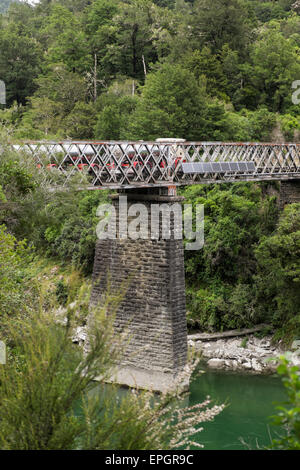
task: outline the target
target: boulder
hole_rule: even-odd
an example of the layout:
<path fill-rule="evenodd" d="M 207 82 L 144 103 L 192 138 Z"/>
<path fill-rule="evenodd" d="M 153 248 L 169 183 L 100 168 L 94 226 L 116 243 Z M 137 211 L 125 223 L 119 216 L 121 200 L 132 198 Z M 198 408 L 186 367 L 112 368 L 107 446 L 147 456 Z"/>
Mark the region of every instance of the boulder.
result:
<path fill-rule="evenodd" d="M 225 361 L 221 359 L 217 358 L 213 358 L 215 359 L 209 359 L 207 363 L 209 367 L 214 368 L 221 369 L 219 368 L 224 368 L 225 364 Z"/>

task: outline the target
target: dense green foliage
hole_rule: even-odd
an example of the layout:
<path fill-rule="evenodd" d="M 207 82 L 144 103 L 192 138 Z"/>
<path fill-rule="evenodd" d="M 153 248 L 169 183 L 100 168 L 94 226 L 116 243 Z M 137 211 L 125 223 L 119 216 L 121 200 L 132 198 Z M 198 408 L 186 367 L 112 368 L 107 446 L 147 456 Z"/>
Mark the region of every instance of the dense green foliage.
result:
<path fill-rule="evenodd" d="M 281 216 L 276 230 L 271 236 L 262 238 L 255 249 L 255 256 L 258 265 L 257 274 L 255 277 L 255 285 L 257 289 L 257 297 L 260 305 L 265 305 L 266 312 L 272 320 L 274 327 L 278 329 L 277 335 L 280 337 L 283 329 L 287 340 L 292 340 L 295 333 L 299 335 L 300 331 L 300 257 L 300 203 L 287 206 Z"/>
<path fill-rule="evenodd" d="M 6 82 L 8 108 L 0 110 L 0 123 L 14 129 L 16 137 L 27 138 L 122 139 L 126 138 L 149 139 L 160 137 L 177 137 L 199 140 L 259 140 L 298 139 L 300 127 L 299 106 L 292 103 L 293 83 L 300 77 L 300 9 L 297 2 L 281 0 L 271 2 L 260 0 L 199 0 L 192 1 L 156 0 L 61 0 L 55 1 L 41 0 L 36 4 L 13 2 L 6 13 L 0 16 L 0 78 Z"/>
<path fill-rule="evenodd" d="M 8 315 L 24 312 L 25 306 L 32 295 L 32 291 L 34 291 L 34 286 L 30 285 L 29 279 L 26 270 L 28 264 L 31 260 L 31 255 L 24 241 L 17 241 L 15 237 L 9 233 L 4 225 L 0 225 L 0 282 L 1 286 L 0 293 L 0 311 L 2 315 L 4 312 Z"/>
<path fill-rule="evenodd" d="M 29 246 L 32 246 L 48 255 L 57 258 L 60 262 L 71 263 L 79 268 L 85 273 L 91 273 L 93 262 L 96 237 L 95 228 L 97 220 L 95 213 L 98 205 L 106 200 L 108 194 L 104 191 L 92 192 L 79 192 L 72 188 L 68 191 L 57 191 L 52 193 L 44 189 L 40 181 L 41 176 L 32 165 L 30 157 L 4 150 L 3 158 L 0 159 L 0 223 L 6 225 L 11 232 L 20 239 L 26 239 Z"/>
<path fill-rule="evenodd" d="M 0 79 L 6 84 L 7 106 L 0 107 L 0 328 L 9 345 L 9 363 L 0 372 L 0 446 L 6 449 L 158 449 L 185 445 L 194 425 L 209 419 L 221 408 L 200 415 L 198 408 L 178 414 L 170 427 L 169 398 L 149 407 L 149 396 L 130 396 L 118 403 L 115 394 L 88 395 L 95 376 L 111 374 L 111 325 L 103 314 L 95 338 L 91 337 L 92 351 L 86 356 L 70 340 L 75 323 L 68 305 L 79 291 L 89 292 L 78 273 L 70 281 L 60 277 L 44 298 L 40 293 L 42 280 L 33 275 L 32 260 L 38 254 L 75 267 L 87 276 L 92 272 L 96 237 L 96 208 L 109 196 L 104 191 L 46 192 L 29 157 L 9 151 L 5 146 L 8 134 L 10 139 L 136 139 L 153 140 L 159 137 L 179 137 L 191 140 L 298 141 L 300 133 L 300 107 L 292 102 L 293 82 L 300 80 L 300 3 L 294 0 L 42 0 L 35 4 L 0 0 Z M 247 183 L 188 187 L 182 191 L 187 203 L 205 205 L 205 246 L 197 252 L 185 252 L 188 316 L 188 325 L 208 331 L 247 327 L 264 321 L 276 330 L 275 338 L 289 342 L 300 335 L 300 204 L 290 204 L 279 214 L 277 185 Z M 287 426 L 287 436 L 273 442 L 273 448 L 299 448 L 299 376 L 283 361 L 278 371 L 284 376 L 289 398 L 289 408 L 282 408 L 276 422 Z M 53 321 L 52 300 L 69 309 L 66 329 Z M 73 412 L 79 401 L 83 404 L 80 418 Z M 79 316 L 81 320 L 88 310 L 81 302 Z"/>
<path fill-rule="evenodd" d="M 198 324 L 201 328 L 215 330 L 235 328 L 249 326 L 260 321 L 265 317 L 257 310 L 256 299 L 256 292 L 253 277 L 257 269 L 257 265 L 254 255 L 254 248 L 263 235 L 272 233 L 275 227 L 277 210 L 274 198 L 263 197 L 262 186 L 241 183 L 232 185 L 196 187 L 189 187 L 184 192 L 187 202 L 194 204 L 203 204 L 205 216 L 205 243 L 203 249 L 197 252 L 186 252 L 186 267 L 188 314 L 189 322 Z"/>
<path fill-rule="evenodd" d="M 242 184 L 196 187 L 190 187 L 184 190 L 186 201 L 193 204 L 203 204 L 205 213 L 205 243 L 203 249 L 197 252 L 186 251 L 186 269 L 188 320 L 191 326 L 196 325 L 206 330 L 219 330 L 244 327 L 249 327 L 256 323 L 265 322 L 278 329 L 277 338 L 284 336 L 287 341 L 300 334 L 299 316 L 300 306 L 300 281 L 299 277 L 300 255 L 300 204 L 287 205 L 281 215 L 278 211 L 276 185 L 272 189 L 264 184 Z"/>
<path fill-rule="evenodd" d="M 44 209 L 41 214 L 44 218 L 45 222 L 44 226 L 38 228 L 43 230 L 43 238 L 37 241 L 37 245 L 44 249 L 48 255 L 56 257 L 62 261 L 69 262 L 78 267 L 86 274 L 91 273 L 93 266 L 96 237 L 95 227 L 98 220 L 95 214 L 99 204 L 105 201 L 106 193 L 96 192 L 71 193 L 66 197 L 65 193 L 58 195 L 56 199 L 46 207 L 47 215 Z"/>
<path fill-rule="evenodd" d="M 300 450 L 300 371 L 298 366 L 292 366 L 287 357 L 282 356 L 280 360 L 280 364 L 277 369 L 277 373 L 281 376 L 287 395 L 287 401 L 276 407 L 277 411 L 277 415 L 273 416 L 272 423 L 274 426 L 278 426 L 280 430 L 284 429 L 284 433 L 281 431 L 279 436 L 272 440 L 271 450 Z"/>

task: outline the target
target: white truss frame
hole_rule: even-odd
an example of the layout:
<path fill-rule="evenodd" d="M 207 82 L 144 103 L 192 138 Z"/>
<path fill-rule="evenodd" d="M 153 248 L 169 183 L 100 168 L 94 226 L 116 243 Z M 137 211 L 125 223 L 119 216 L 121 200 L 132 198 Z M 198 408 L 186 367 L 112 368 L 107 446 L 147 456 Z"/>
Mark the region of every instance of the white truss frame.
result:
<path fill-rule="evenodd" d="M 51 187 L 60 186 L 68 186 L 75 176 L 81 184 L 90 189 L 121 189 L 160 186 L 176 186 L 217 182 L 252 181 L 295 179 L 300 178 L 300 144 L 292 143 L 281 144 L 271 143 L 235 143 L 213 142 L 186 142 L 182 143 L 166 142 L 116 142 L 72 141 L 54 142 L 45 141 L 41 142 L 26 142 L 16 145 L 10 144 L 14 149 L 31 155 L 38 169 L 44 176 L 44 184 Z M 236 172 L 196 174 L 183 174 L 181 162 L 238 162 L 240 161 L 252 161 L 255 165 L 255 172 Z"/>

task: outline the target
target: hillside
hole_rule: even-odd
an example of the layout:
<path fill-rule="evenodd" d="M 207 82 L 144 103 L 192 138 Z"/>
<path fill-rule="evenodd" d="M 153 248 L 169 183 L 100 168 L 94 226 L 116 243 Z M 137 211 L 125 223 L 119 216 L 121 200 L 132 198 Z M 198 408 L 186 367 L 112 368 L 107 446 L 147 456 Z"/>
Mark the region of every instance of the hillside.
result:
<path fill-rule="evenodd" d="M 300 3 L 293 0 L 264 1 L 260 0 L 196 0 L 192 1 L 156 0 L 60 0 L 54 1 L 42 0 L 34 6 L 24 3 L 13 5 L 8 16 L 2 19 L 0 31 L 0 78 L 6 82 L 8 107 L 0 112 L 0 121 L 5 127 L 14 129 L 16 137 L 35 139 L 47 138 L 98 139 L 153 139 L 159 137 L 178 137 L 190 140 L 285 141 L 298 141 L 300 132 L 299 89 L 297 85 L 300 75 Z"/>

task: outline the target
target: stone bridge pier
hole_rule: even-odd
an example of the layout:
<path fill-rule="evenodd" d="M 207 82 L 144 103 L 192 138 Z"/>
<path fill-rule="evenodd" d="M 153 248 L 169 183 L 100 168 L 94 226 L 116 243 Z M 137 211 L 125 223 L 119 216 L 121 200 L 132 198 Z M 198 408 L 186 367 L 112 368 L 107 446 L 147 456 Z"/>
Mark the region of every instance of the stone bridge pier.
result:
<path fill-rule="evenodd" d="M 168 189 L 150 189 L 121 191 L 111 199 L 116 213 L 116 239 L 97 240 L 94 264 L 91 304 L 99 303 L 107 291 L 108 278 L 111 292 L 118 292 L 127 281 L 127 287 L 114 319 L 114 329 L 116 337 L 127 331 L 128 337 L 124 353 L 112 380 L 116 383 L 159 391 L 164 391 L 171 388 L 179 382 L 181 387 L 186 388 L 188 381 L 182 382 L 182 373 L 187 363 L 187 336 L 185 294 L 184 257 L 183 241 L 174 235 L 181 228 L 171 209 L 174 204 L 179 204 L 183 198 L 168 194 Z M 120 196 L 126 197 L 128 211 L 133 204 L 142 204 L 147 211 L 148 227 L 142 239 L 132 239 L 124 236 L 124 209 L 120 207 Z M 154 239 L 151 230 L 151 207 L 154 203 L 170 210 L 170 239 L 163 237 L 161 214 L 156 225 L 157 235 Z M 134 219 L 129 217 L 128 223 Z"/>
<path fill-rule="evenodd" d="M 296 203 L 300 202 L 300 182 L 299 178 L 294 180 L 282 181 L 280 183 L 280 194 L 279 203 L 280 209 L 284 209 L 284 206 L 287 204 Z"/>

